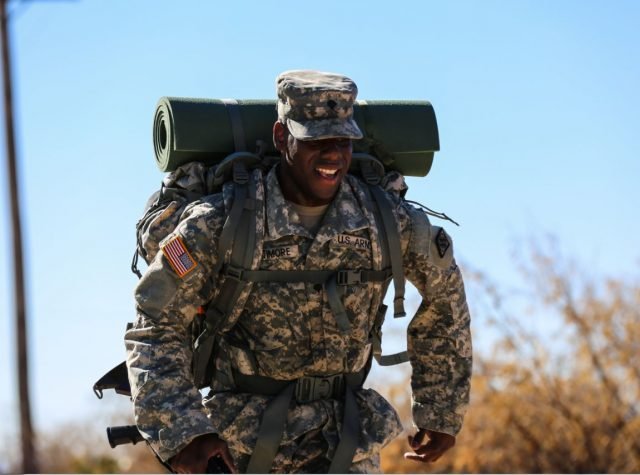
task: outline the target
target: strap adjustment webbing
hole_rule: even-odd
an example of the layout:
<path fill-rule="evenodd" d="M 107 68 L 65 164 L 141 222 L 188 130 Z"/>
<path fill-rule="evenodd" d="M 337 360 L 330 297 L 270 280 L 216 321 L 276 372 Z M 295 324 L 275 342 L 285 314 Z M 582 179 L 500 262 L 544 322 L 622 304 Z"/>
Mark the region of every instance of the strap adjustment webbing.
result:
<path fill-rule="evenodd" d="M 390 202 L 382 189 L 378 186 L 369 186 L 373 196 L 378 206 L 387 237 L 387 242 L 391 263 L 395 295 L 394 302 L 394 318 L 407 316 L 404 307 L 405 281 L 403 270 L 402 254 L 400 237 Z"/>
<path fill-rule="evenodd" d="M 364 369 L 355 373 L 342 373 L 325 376 L 304 376 L 294 380 L 282 380 L 256 375 L 246 375 L 234 370 L 232 377 L 236 392 L 274 396 L 280 393 L 290 384 L 295 384 L 294 396 L 298 403 L 306 403 L 323 399 L 342 399 L 347 386 L 358 389 L 362 386 L 367 373 Z"/>
<path fill-rule="evenodd" d="M 407 350 L 400 352 L 387 355 L 382 355 L 382 344 L 381 340 L 382 336 L 382 331 L 381 326 L 373 329 L 371 336 L 373 357 L 380 366 L 390 366 L 407 362 L 409 361 L 409 356 Z"/>
<path fill-rule="evenodd" d="M 339 270 L 336 275 L 336 285 L 353 285 L 371 282 L 383 282 L 391 277 L 391 272 L 388 270 L 382 270 L 378 271 L 372 270 L 363 270 L 359 271 L 347 270 Z"/>
<path fill-rule="evenodd" d="M 327 473 L 348 473 L 357 447 L 360 428 L 359 410 L 355 397 L 354 391 L 360 388 L 366 376 L 364 369 L 356 373 L 340 374 L 328 376 L 310 376 L 291 381 L 278 380 L 266 377 L 245 375 L 235 372 L 233 377 L 237 391 L 268 395 L 276 395 L 264 411 L 258 433 L 256 444 L 247 468 L 247 473 L 269 473 L 284 433 L 290 402 L 295 398 L 299 403 L 309 402 L 320 399 L 339 398 L 344 397 L 344 411 L 339 443 Z"/>
<path fill-rule="evenodd" d="M 379 270 L 294 270 L 289 271 L 281 270 L 247 270 L 227 264 L 223 268 L 223 275 L 240 281 L 249 282 L 273 282 L 286 283 L 303 282 L 319 284 L 326 284 L 331 277 L 335 276 L 337 285 L 354 285 L 372 282 L 383 282 L 390 278 L 392 274 L 391 269 Z"/>

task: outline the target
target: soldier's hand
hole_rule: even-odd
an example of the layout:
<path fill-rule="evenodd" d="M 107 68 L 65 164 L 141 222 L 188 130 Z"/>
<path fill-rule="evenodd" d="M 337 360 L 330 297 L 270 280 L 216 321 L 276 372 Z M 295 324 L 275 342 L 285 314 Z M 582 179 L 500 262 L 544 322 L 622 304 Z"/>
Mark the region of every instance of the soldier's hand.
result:
<path fill-rule="evenodd" d="M 225 441 L 221 439 L 215 434 L 205 434 L 195 438 L 181 451 L 168 461 L 173 470 L 178 473 L 206 473 L 208 461 L 211 457 L 220 456 L 232 473 L 238 473 L 227 445 Z"/>
<path fill-rule="evenodd" d="M 439 459 L 441 455 L 455 445 L 456 437 L 445 433 L 422 429 L 419 429 L 415 436 L 408 436 L 409 446 L 415 451 L 403 454 L 405 459 L 413 460 L 425 463 L 433 462 Z M 424 439 L 428 437 L 428 441 Z"/>

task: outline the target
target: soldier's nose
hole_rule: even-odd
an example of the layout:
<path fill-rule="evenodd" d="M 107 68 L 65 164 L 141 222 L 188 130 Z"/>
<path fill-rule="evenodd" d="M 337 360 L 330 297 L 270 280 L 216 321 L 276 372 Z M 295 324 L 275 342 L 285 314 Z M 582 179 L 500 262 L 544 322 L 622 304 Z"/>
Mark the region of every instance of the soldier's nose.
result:
<path fill-rule="evenodd" d="M 340 155 L 341 151 L 339 144 L 335 141 L 331 140 L 328 140 L 323 149 L 323 154 L 328 155 L 335 155 L 336 157 Z"/>

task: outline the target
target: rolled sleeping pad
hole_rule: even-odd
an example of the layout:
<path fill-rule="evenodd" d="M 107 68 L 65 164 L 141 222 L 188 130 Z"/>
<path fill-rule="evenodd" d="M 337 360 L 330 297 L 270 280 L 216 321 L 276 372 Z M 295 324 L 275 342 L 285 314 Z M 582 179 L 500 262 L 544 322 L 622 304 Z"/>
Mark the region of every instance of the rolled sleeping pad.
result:
<path fill-rule="evenodd" d="M 217 163 L 233 152 L 240 151 L 258 152 L 277 157 L 272 138 L 273 123 L 277 120 L 276 100 L 230 100 L 162 97 L 159 101 L 155 112 L 153 128 L 153 139 L 156 164 L 162 172 L 169 172 L 188 162 L 199 161 L 209 165 Z M 432 105 L 427 101 L 356 101 L 354 108 L 354 118 L 364 134 L 364 138 L 353 142 L 354 152 L 368 153 L 381 160 L 387 170 L 397 170 L 408 176 L 426 176 L 430 169 L 435 151 L 439 151 L 439 139 L 436 118 Z"/>

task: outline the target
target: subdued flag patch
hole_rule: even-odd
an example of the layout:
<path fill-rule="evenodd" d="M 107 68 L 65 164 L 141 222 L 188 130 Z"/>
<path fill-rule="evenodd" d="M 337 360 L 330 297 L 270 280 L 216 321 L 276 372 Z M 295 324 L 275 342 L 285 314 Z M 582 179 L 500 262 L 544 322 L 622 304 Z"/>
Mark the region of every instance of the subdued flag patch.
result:
<path fill-rule="evenodd" d="M 178 236 L 172 239 L 162 247 L 162 251 L 165 256 L 176 273 L 182 278 L 190 272 L 198 265 L 189 253 L 181 238 Z"/>

